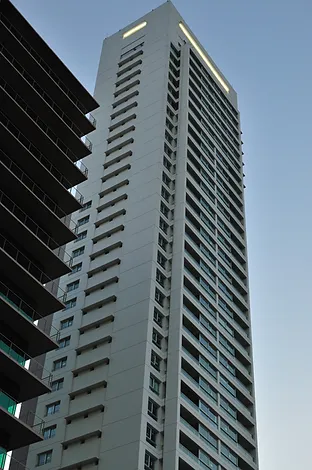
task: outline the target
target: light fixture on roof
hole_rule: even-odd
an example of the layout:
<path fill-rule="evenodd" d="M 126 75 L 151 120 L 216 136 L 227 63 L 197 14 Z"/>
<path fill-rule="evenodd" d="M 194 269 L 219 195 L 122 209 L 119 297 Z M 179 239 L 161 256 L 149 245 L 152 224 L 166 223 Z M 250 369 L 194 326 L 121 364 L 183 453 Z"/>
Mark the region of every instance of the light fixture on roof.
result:
<path fill-rule="evenodd" d="M 180 22 L 179 25 L 180 28 L 183 32 L 191 44 L 206 64 L 209 68 L 215 77 L 219 82 L 228 94 L 230 90 L 230 89 L 214 66 L 212 64 L 206 55 L 191 35 L 183 24 L 184 23 Z"/>

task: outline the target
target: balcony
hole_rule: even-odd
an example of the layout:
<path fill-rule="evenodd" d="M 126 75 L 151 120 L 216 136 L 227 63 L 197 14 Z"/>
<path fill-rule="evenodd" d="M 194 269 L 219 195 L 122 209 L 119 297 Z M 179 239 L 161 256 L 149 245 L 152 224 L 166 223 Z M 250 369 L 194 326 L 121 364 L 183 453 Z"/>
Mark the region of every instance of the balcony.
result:
<path fill-rule="evenodd" d="M 48 290 L 42 285 L 52 280 L 37 266 L 31 261 L 11 243 L 0 234 L 0 260 L 1 272 L 10 274 L 12 280 L 13 278 L 16 285 L 23 286 L 23 288 L 28 295 L 36 299 L 38 313 L 46 316 L 56 311 L 64 308 L 63 300 L 65 299 L 66 293 L 59 288 L 58 299 Z"/>
<path fill-rule="evenodd" d="M 2 13 L 0 19 L 4 27 L 2 29 L 6 44 L 11 45 L 10 50 L 16 50 L 16 56 L 23 57 L 23 65 L 28 69 L 33 69 L 40 83 L 44 89 L 51 89 L 51 93 L 55 96 L 59 105 L 66 108 L 75 121 L 81 121 L 86 120 L 84 115 L 99 106 L 92 96 L 91 96 L 44 42 L 29 26 L 26 21 L 22 21 L 22 29 L 26 27 L 34 45 L 37 50 L 33 47 L 13 25 L 9 19 L 12 16 L 16 18 L 16 11 L 13 5 L 7 5 L 6 16 Z M 45 61 L 37 51 L 44 51 Z M 53 71 L 50 66 L 47 62 L 53 62 Z"/>
<path fill-rule="evenodd" d="M 5 445 L 7 452 L 43 440 L 42 434 L 44 425 L 44 421 L 39 417 L 30 411 L 24 415 L 22 413 L 21 418 L 15 417 L 16 410 L 18 402 L 0 389 L 0 430 L 5 433 L 6 439 Z"/>
<path fill-rule="evenodd" d="M 52 377 L 52 374 L 48 371 L 38 362 L 33 359 L 9 339 L 0 333 L 0 365 L 2 373 L 2 377 L 4 380 L 1 384 L 2 389 L 6 389 L 9 383 L 13 383 L 17 385 L 13 393 L 17 402 L 20 402 L 28 400 L 44 394 L 51 391 L 50 385 Z M 32 373 L 28 368 L 28 364 L 31 359 L 31 367 Z"/>
<path fill-rule="evenodd" d="M 27 352 L 31 357 L 35 357 L 39 355 L 55 349 L 58 347 L 57 343 L 61 332 L 51 325 L 51 320 L 44 318 L 3 283 L 0 281 L 0 321 L 4 322 L 16 332 L 22 338 L 27 339 L 28 343 Z M 39 320 L 38 326 L 34 322 Z"/>
<path fill-rule="evenodd" d="M 45 232 L 24 212 L 9 198 L 0 190 L 0 226 L 9 234 L 13 237 L 17 234 L 23 240 L 29 254 L 35 259 L 39 259 L 45 272 L 52 278 L 57 278 L 70 272 L 70 268 L 72 264 L 72 257 L 66 252 L 64 248 L 59 248 L 56 242 Z"/>
<path fill-rule="evenodd" d="M 62 210 L 59 206 L 46 195 L 47 194 L 34 184 L 31 184 L 31 180 L 24 178 L 24 174 L 16 175 L 10 170 L 0 160 L 0 170 L 2 177 L 2 188 L 5 193 L 14 200 L 14 202 L 34 220 L 40 222 L 41 227 L 56 241 L 57 246 L 61 246 L 70 241 L 76 239 L 77 226 Z M 64 221 L 69 220 L 68 224 Z"/>
<path fill-rule="evenodd" d="M 27 163 L 27 168 L 30 173 L 34 172 L 34 166 L 36 166 L 36 160 L 40 162 L 44 166 L 53 174 L 55 173 L 55 168 L 57 168 L 56 173 L 62 175 L 61 182 L 71 181 L 69 188 L 86 180 L 88 171 L 82 162 L 73 162 L 64 155 L 62 158 L 60 158 L 58 163 L 62 163 L 61 165 L 53 163 L 41 153 L 18 128 L 14 124 L 4 113 L 0 112 L 0 123 L 1 121 L 0 135 L 9 147 L 13 155 L 15 154 L 19 155 L 26 153 L 28 158 Z M 21 161 L 20 155 L 17 161 Z"/>

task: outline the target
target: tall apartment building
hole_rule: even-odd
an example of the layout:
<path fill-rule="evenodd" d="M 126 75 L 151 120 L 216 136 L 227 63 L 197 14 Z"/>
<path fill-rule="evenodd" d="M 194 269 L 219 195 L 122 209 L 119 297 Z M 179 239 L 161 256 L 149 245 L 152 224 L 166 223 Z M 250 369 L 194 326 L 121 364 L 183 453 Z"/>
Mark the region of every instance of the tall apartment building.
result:
<path fill-rule="evenodd" d="M 51 326 L 50 314 L 64 307 L 64 292 L 59 289 L 54 279 L 71 272 L 72 259 L 64 250 L 63 245 L 77 238 L 76 223 L 67 223 L 67 216 L 84 206 L 81 194 L 73 188 L 87 179 L 87 169 L 77 161 L 91 153 L 91 146 L 80 138 L 95 128 L 94 123 L 84 115 L 97 106 L 95 101 L 8 0 L 0 0 L 0 253 L 0 468 L 4 468 L 7 452 L 43 439 L 44 417 L 33 413 L 29 407 L 18 418 L 17 409 L 19 404 L 51 391 L 53 387 L 51 369 L 47 369 L 42 360 L 34 360 L 29 369 L 29 360 L 58 347 L 59 331 Z"/>
<path fill-rule="evenodd" d="M 37 414 L 46 415 L 46 441 L 31 446 L 26 467 L 33 469 L 43 461 L 46 469 L 153 470 L 187 470 L 203 468 L 214 470 L 258 470 L 252 350 L 250 324 L 241 133 L 236 93 L 171 3 L 167 2 L 104 41 L 95 90 L 95 99 L 101 106 L 95 113 L 98 127 L 92 136 L 94 148 L 89 167 L 89 179 L 78 187 L 85 196 L 85 206 L 73 219 L 79 228 L 78 239 L 67 247 L 74 258 L 73 272 L 62 278 L 61 288 L 67 292 L 66 308 L 54 315 L 53 326 L 61 331 L 60 349 L 47 354 L 46 367 L 54 371 L 53 391 L 38 400 Z"/>

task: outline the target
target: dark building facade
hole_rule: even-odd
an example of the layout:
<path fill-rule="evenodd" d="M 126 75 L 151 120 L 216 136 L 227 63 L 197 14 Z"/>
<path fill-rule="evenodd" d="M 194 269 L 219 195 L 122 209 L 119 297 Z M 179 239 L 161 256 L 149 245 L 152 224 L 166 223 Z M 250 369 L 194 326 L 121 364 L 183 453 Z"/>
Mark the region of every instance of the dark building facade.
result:
<path fill-rule="evenodd" d="M 58 347 L 59 332 L 51 327 L 51 314 L 63 308 L 66 294 L 59 289 L 57 279 L 71 270 L 71 259 L 62 246 L 76 238 L 76 226 L 70 221 L 70 214 L 83 207 L 83 197 L 74 187 L 87 179 L 87 168 L 78 161 L 92 153 L 91 142 L 84 136 L 95 129 L 95 121 L 89 113 L 98 106 L 96 102 L 12 4 L 9 0 L 0 0 L 0 239 L 0 469 L 5 467 L 6 452 L 43 440 L 44 416 L 35 416 L 31 406 L 26 406 L 18 416 L 18 405 L 50 391 L 53 381 L 51 371 L 45 369 L 40 356 Z"/>

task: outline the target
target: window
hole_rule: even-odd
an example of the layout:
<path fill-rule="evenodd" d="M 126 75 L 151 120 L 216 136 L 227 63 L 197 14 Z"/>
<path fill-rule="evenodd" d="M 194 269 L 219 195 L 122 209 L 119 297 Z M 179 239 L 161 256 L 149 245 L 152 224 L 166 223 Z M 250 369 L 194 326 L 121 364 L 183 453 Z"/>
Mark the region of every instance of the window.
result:
<path fill-rule="evenodd" d="M 163 164 L 168 171 L 170 172 L 171 170 L 172 165 L 171 164 L 168 159 L 164 156 L 163 159 Z"/>
<path fill-rule="evenodd" d="M 55 402 L 46 406 L 46 415 L 51 415 L 56 413 L 59 412 L 60 408 L 60 401 L 56 401 L 58 402 Z"/>
<path fill-rule="evenodd" d="M 157 420 L 159 405 L 156 403 L 150 398 L 148 400 L 148 415 L 153 418 L 153 419 L 157 421 Z"/>
<path fill-rule="evenodd" d="M 152 390 L 155 394 L 159 395 L 160 393 L 160 383 L 161 383 L 154 375 L 150 374 L 150 382 L 149 386 L 150 390 Z"/>
<path fill-rule="evenodd" d="M 161 293 L 161 291 L 158 291 L 160 290 L 156 288 L 155 291 L 155 299 L 157 303 L 161 306 L 163 306 L 165 298 L 164 294 Z"/>
<path fill-rule="evenodd" d="M 51 370 L 55 371 L 65 367 L 67 363 L 67 357 L 63 357 L 63 358 L 57 360 L 53 362 L 53 369 Z"/>
<path fill-rule="evenodd" d="M 72 266 L 71 270 L 72 268 L 71 274 L 81 271 L 82 267 L 82 262 L 79 263 L 73 266 Z"/>
<path fill-rule="evenodd" d="M 60 329 L 62 330 L 69 327 L 73 325 L 73 323 L 74 317 L 72 317 L 74 316 L 70 317 L 61 321 L 60 325 Z"/>
<path fill-rule="evenodd" d="M 144 466 L 144 470 L 154 470 L 155 468 L 155 463 L 157 459 L 153 455 L 146 451 L 145 453 Z"/>
<path fill-rule="evenodd" d="M 80 213 L 81 212 L 88 209 L 92 206 L 92 202 L 91 200 L 83 204 L 82 208 L 80 209 Z"/>
<path fill-rule="evenodd" d="M 231 416 L 236 420 L 237 418 L 237 412 L 235 408 L 225 399 L 221 396 L 220 399 L 220 406 Z"/>
<path fill-rule="evenodd" d="M 158 269 L 156 271 L 156 281 L 163 287 L 164 287 L 166 278 L 164 274 Z"/>
<path fill-rule="evenodd" d="M 236 390 L 226 378 L 220 374 L 220 382 L 221 386 L 225 388 L 229 393 L 235 397 L 236 397 Z"/>
<path fill-rule="evenodd" d="M 151 353 L 151 364 L 156 370 L 160 371 L 161 358 L 152 350 Z"/>
<path fill-rule="evenodd" d="M 58 341 L 59 348 L 64 348 L 68 346 L 69 346 L 70 342 L 70 336 L 66 336 L 68 337 L 63 338 Z"/>
<path fill-rule="evenodd" d="M 48 427 L 43 430 L 43 437 L 45 440 L 48 439 L 53 438 L 56 434 L 56 425 L 54 425 L 49 427 Z"/>
<path fill-rule="evenodd" d="M 170 193 L 162 186 L 161 193 L 161 195 L 168 203 L 170 199 Z"/>
<path fill-rule="evenodd" d="M 160 228 L 166 235 L 168 232 L 169 225 L 161 218 L 160 217 L 159 226 Z"/>
<path fill-rule="evenodd" d="M 231 427 L 226 421 L 221 418 L 220 425 L 221 431 L 229 436 L 233 441 L 238 442 L 238 435 L 234 428 Z"/>
<path fill-rule="evenodd" d="M 155 306 L 154 311 L 153 320 L 154 320 L 156 324 L 158 324 L 161 328 L 163 321 L 163 316 Z"/>
<path fill-rule="evenodd" d="M 77 239 L 74 241 L 77 242 L 86 238 L 87 236 L 87 230 L 86 230 L 82 232 L 77 235 Z"/>
<path fill-rule="evenodd" d="M 155 447 L 156 447 L 156 440 L 158 432 L 155 428 L 154 428 L 148 423 L 147 422 L 146 433 L 146 441 Z"/>
<path fill-rule="evenodd" d="M 164 237 L 160 234 L 159 233 L 158 242 L 158 243 L 161 248 L 166 251 L 168 243 Z"/>
<path fill-rule="evenodd" d="M 86 216 L 82 218 L 77 221 L 77 226 L 79 227 L 88 223 L 89 221 L 90 216 L 88 216 L 90 215 Z"/>
<path fill-rule="evenodd" d="M 79 280 L 77 280 L 68 284 L 67 285 L 67 292 L 70 292 L 74 290 L 78 289 L 79 285 Z"/>
<path fill-rule="evenodd" d="M 221 454 L 229 460 L 236 466 L 238 466 L 238 459 L 237 455 L 228 448 L 225 444 L 221 443 Z"/>
<path fill-rule="evenodd" d="M 52 392 L 57 391 L 63 388 L 64 383 L 64 379 L 62 378 L 57 380 L 56 380 L 51 383 L 51 390 Z"/>
<path fill-rule="evenodd" d="M 162 253 L 158 251 L 157 254 L 157 261 L 159 265 L 165 269 L 166 267 L 166 258 Z"/>
<path fill-rule="evenodd" d="M 72 258 L 74 258 L 83 254 L 85 249 L 85 247 L 83 246 L 77 249 L 72 251 Z"/>
<path fill-rule="evenodd" d="M 167 218 L 168 218 L 169 213 L 169 209 L 161 200 L 160 206 L 160 210 L 163 215 Z"/>
<path fill-rule="evenodd" d="M 164 183 L 165 184 L 169 187 L 170 187 L 171 179 L 170 180 L 169 176 L 165 175 L 167 174 L 163 172 L 162 175 L 162 180 Z"/>
<path fill-rule="evenodd" d="M 65 302 L 64 301 L 65 309 L 66 310 L 72 308 L 76 306 L 76 301 L 77 299 L 75 298 L 73 298 L 69 300 Z"/>
<path fill-rule="evenodd" d="M 161 346 L 162 336 L 156 331 L 158 330 L 153 329 L 152 337 L 152 341 L 157 347 L 161 348 Z"/>
<path fill-rule="evenodd" d="M 41 466 L 51 462 L 52 458 L 52 450 L 51 450 L 44 452 L 37 455 L 37 466 Z"/>

